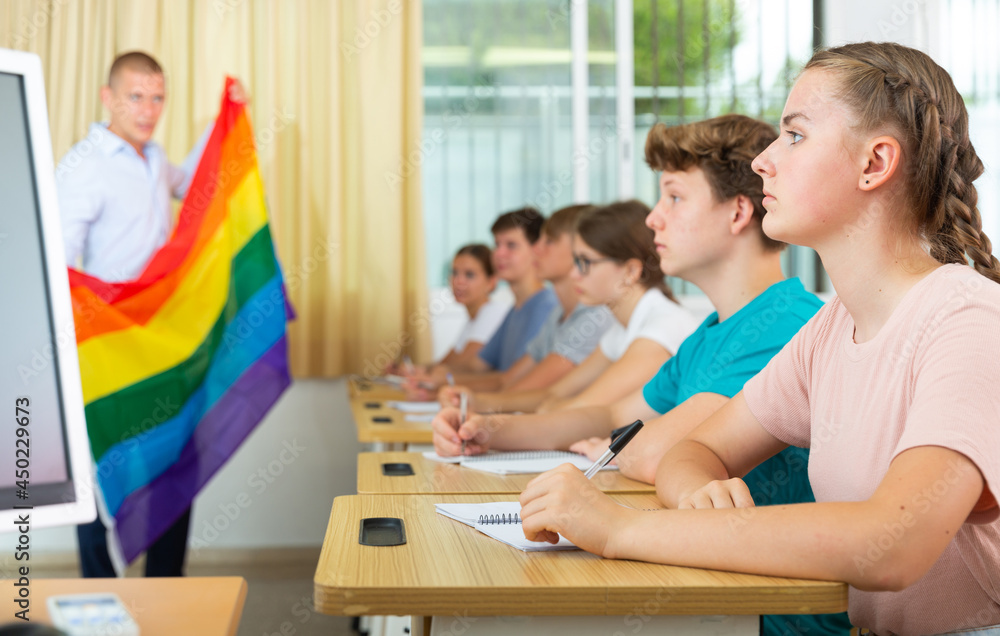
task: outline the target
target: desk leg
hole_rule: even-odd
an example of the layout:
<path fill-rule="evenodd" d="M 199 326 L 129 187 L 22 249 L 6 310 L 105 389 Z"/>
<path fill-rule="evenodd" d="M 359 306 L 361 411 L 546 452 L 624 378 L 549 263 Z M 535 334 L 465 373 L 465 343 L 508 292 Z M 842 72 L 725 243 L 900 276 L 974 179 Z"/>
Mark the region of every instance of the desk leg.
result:
<path fill-rule="evenodd" d="M 410 622 L 411 636 L 429 636 L 431 632 L 432 617 L 428 616 L 410 616 Z"/>

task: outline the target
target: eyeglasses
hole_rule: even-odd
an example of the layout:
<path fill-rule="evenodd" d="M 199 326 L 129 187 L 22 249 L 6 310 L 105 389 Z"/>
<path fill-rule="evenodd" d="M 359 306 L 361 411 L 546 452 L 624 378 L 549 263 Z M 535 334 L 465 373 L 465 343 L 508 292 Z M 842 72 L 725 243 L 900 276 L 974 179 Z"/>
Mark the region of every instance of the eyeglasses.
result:
<path fill-rule="evenodd" d="M 591 259 L 582 255 L 574 254 L 573 260 L 574 264 L 577 268 L 582 276 L 587 276 L 589 273 L 592 265 L 608 261 L 614 261 L 617 260 L 609 257 Z"/>

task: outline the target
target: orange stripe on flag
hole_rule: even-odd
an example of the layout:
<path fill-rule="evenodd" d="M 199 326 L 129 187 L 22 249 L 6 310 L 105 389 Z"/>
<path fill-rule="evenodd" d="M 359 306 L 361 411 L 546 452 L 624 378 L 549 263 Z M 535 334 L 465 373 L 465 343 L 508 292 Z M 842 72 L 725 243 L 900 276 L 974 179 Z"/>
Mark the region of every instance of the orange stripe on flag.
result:
<path fill-rule="evenodd" d="M 93 337 L 133 326 L 146 324 L 176 291 L 180 283 L 199 259 L 200 254 L 225 219 L 228 212 L 228 202 L 248 177 L 258 178 L 248 122 L 242 113 L 222 142 L 218 172 L 214 182 L 221 190 L 209 200 L 198 224 L 181 222 L 175 232 L 176 239 L 182 232 L 193 235 L 186 249 L 172 249 L 170 254 L 160 253 L 171 258 L 156 258 L 136 281 L 96 285 L 71 284 L 74 307 L 80 309 L 76 326 L 77 342 L 81 343 Z M 191 197 L 204 196 L 212 192 L 194 191 L 194 183 L 181 211 L 182 215 L 192 208 Z M 102 300 L 100 296 L 117 298 L 109 303 Z M 135 285 L 135 290 L 128 288 Z"/>

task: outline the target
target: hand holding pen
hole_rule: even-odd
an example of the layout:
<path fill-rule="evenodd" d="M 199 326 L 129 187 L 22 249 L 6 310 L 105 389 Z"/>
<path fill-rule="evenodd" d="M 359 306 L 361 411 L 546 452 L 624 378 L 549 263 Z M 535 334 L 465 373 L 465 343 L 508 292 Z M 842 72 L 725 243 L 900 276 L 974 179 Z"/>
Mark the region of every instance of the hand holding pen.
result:
<path fill-rule="evenodd" d="M 615 430 L 612 434 L 612 441 L 609 447 L 588 469 L 584 474 L 587 479 L 591 478 L 609 462 L 620 453 L 623 448 L 630 442 L 643 426 L 642 420 L 637 420 L 627 427 L 623 427 Z"/>
<path fill-rule="evenodd" d="M 532 480 L 520 496 L 522 525 L 525 537 L 530 540 L 557 543 L 561 534 L 581 548 L 597 554 L 604 554 L 609 539 L 630 509 L 620 506 L 599 490 L 589 478 L 603 467 L 632 439 L 642 426 L 642 422 L 637 420 L 623 431 L 613 442 L 607 452 L 584 473 L 570 464 L 565 464 Z"/>
<path fill-rule="evenodd" d="M 467 386 L 461 386 L 450 385 L 441 387 L 437 394 L 438 402 L 444 407 L 451 407 L 456 408 L 461 406 L 461 401 L 463 397 L 467 399 L 467 408 L 475 410 L 475 403 L 473 393 Z"/>
<path fill-rule="evenodd" d="M 435 451 L 441 456 L 476 455 L 486 452 L 489 448 L 489 440 L 490 420 L 499 416 L 495 415 L 489 416 L 468 412 L 463 420 L 460 408 L 450 407 L 444 407 L 434 418 L 431 424 Z"/>

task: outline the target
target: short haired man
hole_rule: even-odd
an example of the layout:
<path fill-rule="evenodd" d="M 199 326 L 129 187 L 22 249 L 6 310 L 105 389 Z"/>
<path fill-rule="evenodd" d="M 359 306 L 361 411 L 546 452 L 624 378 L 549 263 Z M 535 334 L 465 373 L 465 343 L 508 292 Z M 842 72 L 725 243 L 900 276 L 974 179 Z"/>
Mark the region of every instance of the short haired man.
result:
<path fill-rule="evenodd" d="M 107 84 L 100 89 L 101 101 L 111 114 L 109 123 L 92 123 L 87 138 L 73 146 L 58 164 L 56 179 L 67 263 L 108 282 L 136 279 L 170 235 L 172 226 L 171 198 L 184 197 L 212 128 L 208 129 L 180 167 L 170 164 L 162 147 L 151 139 L 167 99 L 164 72 L 155 59 L 139 50 L 119 55 L 111 65 Z M 182 576 L 190 518 L 190 508 L 147 551 L 146 576 Z M 100 519 L 78 528 L 82 575 L 86 577 L 114 577 L 115 572 L 108 554 L 105 528 Z M 237 81 L 230 90 L 230 98 L 238 102 L 246 102 L 243 86 Z"/>

